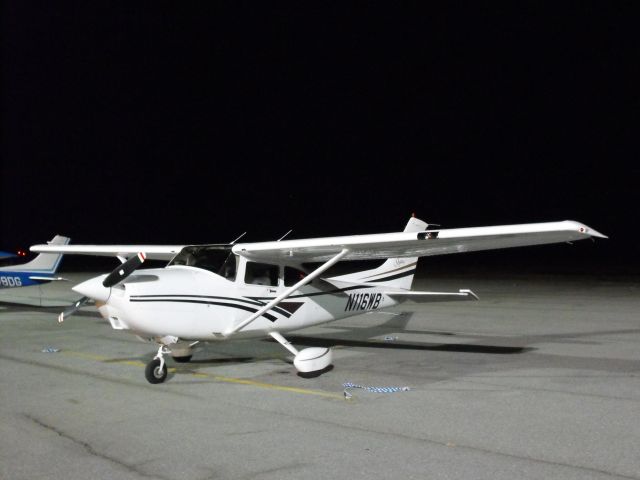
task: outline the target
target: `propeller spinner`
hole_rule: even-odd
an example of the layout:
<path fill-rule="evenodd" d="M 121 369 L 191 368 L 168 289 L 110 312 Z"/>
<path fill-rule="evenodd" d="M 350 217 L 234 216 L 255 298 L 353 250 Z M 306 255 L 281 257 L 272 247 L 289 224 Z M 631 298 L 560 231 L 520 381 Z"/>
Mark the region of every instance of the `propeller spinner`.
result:
<path fill-rule="evenodd" d="M 103 277 L 95 277 L 73 287 L 73 290 L 82 294 L 83 296 L 58 316 L 58 322 L 62 323 L 64 319 L 73 314 L 91 300 L 106 301 L 109 296 L 110 288 L 124 280 L 140 266 L 145 261 L 146 257 L 145 253 L 140 252 L 122 264 L 110 273 L 100 282 L 98 281 Z"/>

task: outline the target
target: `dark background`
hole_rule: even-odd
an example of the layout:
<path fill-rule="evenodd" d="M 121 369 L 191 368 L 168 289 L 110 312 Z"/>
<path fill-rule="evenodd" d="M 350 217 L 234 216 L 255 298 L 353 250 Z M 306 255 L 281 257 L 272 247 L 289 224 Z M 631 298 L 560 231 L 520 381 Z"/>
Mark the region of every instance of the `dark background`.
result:
<path fill-rule="evenodd" d="M 61 232 L 77 243 L 226 243 L 247 230 L 246 241 L 275 240 L 293 227 L 291 238 L 400 231 L 411 212 L 444 228 L 576 219 L 610 236 L 610 240 L 427 259 L 433 268 L 636 273 L 639 265 L 638 228 L 638 131 L 640 74 L 638 12 L 633 2 L 475 4 L 299 2 L 164 3 L 102 2 L 55 4 L 17 1 L 5 1 L 2 9 L 1 158 L 0 242 L 5 249 L 40 243 Z M 67 266 L 91 260 L 74 258 Z"/>

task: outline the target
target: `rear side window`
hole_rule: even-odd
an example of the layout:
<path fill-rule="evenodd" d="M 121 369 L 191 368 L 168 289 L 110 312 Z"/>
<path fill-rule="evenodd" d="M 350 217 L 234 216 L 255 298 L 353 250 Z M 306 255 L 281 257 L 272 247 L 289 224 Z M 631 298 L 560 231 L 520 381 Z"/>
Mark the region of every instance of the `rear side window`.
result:
<path fill-rule="evenodd" d="M 301 270 L 292 267 L 286 266 L 284 268 L 284 278 L 285 286 L 293 286 L 305 277 L 306 273 Z"/>
<path fill-rule="evenodd" d="M 279 267 L 276 265 L 267 264 L 252 262 L 247 262 L 245 273 L 245 283 L 257 285 L 277 286 L 278 282 L 278 275 Z"/>

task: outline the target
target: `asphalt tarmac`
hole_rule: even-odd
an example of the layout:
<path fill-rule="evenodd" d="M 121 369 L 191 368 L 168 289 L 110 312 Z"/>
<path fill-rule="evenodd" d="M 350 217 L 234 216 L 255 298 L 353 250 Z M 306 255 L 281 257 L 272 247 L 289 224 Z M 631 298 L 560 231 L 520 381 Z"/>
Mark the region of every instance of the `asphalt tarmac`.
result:
<path fill-rule="evenodd" d="M 288 352 L 270 340 L 209 345 L 197 352 L 190 364 L 173 364 L 167 383 L 152 386 L 144 379 L 144 366 L 154 355 L 155 347 L 109 327 L 90 306 L 59 325 L 55 320 L 61 308 L 78 297 L 68 287 L 86 274 L 66 274 L 73 282 L 0 291 L 0 345 L 0 479 L 7 479 L 320 479 L 400 478 L 407 479 L 640 479 L 640 285 L 639 281 L 583 276 L 495 276 L 489 272 L 483 275 L 441 276 L 419 279 L 413 289 L 448 290 L 471 287 L 481 301 L 429 304 L 405 304 L 393 312 L 361 315 L 287 336 L 295 346 L 334 346 L 334 368 L 315 379 L 297 376 Z M 352 387 L 345 398 L 344 382 L 377 387 L 409 387 L 408 391 L 380 393 Z"/>

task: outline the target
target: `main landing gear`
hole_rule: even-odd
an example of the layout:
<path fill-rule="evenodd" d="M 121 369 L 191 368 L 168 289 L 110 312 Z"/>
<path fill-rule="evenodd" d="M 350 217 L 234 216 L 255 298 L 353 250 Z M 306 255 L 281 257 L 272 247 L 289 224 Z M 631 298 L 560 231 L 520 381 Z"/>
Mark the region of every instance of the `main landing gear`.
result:
<path fill-rule="evenodd" d="M 145 376 L 148 382 L 152 384 L 159 384 L 167 380 L 168 371 L 164 357 L 165 354 L 170 354 L 175 361 L 179 363 L 184 363 L 190 361 L 193 352 L 192 348 L 197 342 L 190 344 L 180 344 L 175 336 L 167 340 L 167 336 L 155 341 L 164 341 L 168 344 L 161 343 L 158 349 L 156 356 L 146 365 L 145 372 Z M 299 374 L 319 374 L 328 369 L 332 362 L 332 351 L 328 348 L 311 347 L 299 351 L 294 347 L 279 333 L 274 331 L 269 333 L 270 336 L 294 355 L 294 365 Z"/>
<path fill-rule="evenodd" d="M 329 368 L 332 362 L 332 352 L 330 348 L 312 347 L 299 351 L 292 346 L 289 341 L 284 338 L 280 333 L 274 331 L 268 334 L 294 355 L 294 366 L 300 374 L 309 374 L 314 373 L 318 374 L 323 371 Z"/>

